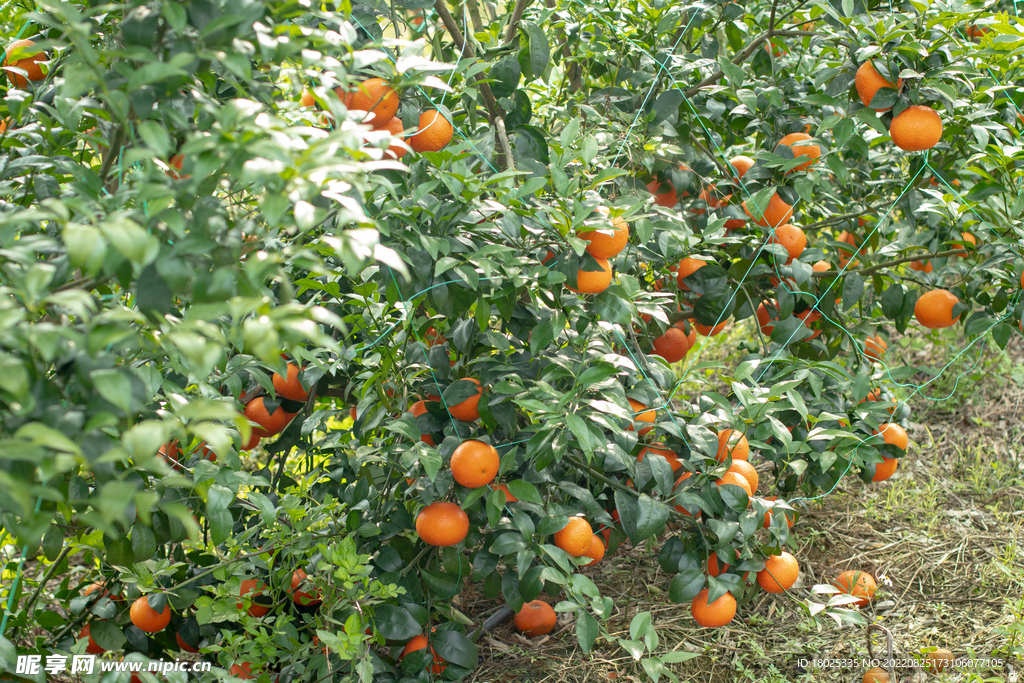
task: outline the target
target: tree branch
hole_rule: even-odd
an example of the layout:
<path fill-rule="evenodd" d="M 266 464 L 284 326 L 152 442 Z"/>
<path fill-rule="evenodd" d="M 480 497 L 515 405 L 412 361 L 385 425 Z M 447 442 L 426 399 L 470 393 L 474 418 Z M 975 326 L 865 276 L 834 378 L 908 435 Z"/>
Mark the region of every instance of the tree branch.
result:
<path fill-rule="evenodd" d="M 922 255 L 905 257 L 866 268 L 852 271 L 846 271 L 846 274 L 855 273 L 862 275 L 868 275 L 888 267 L 914 261 L 935 258 L 939 258 L 970 253 L 965 249 L 956 249 Z M 812 277 L 821 278 L 835 277 L 841 274 L 837 271 L 821 271 L 812 273 Z"/>
<path fill-rule="evenodd" d="M 567 36 L 563 28 L 559 28 L 559 32 L 558 41 L 561 46 L 562 54 L 567 76 L 569 80 L 569 90 L 572 94 L 582 89 L 582 69 L 578 62 L 570 61 L 571 57 L 571 51 L 568 45 Z M 545 0 L 546 7 L 553 10 L 557 9 L 557 4 L 556 0 Z"/>
<path fill-rule="evenodd" d="M 505 46 L 509 45 L 514 37 L 516 32 L 517 26 L 521 19 L 524 11 L 530 0 L 516 0 L 511 19 L 507 27 L 505 38 L 504 40 Z"/>
<path fill-rule="evenodd" d="M 488 119 L 497 136 L 502 150 L 499 162 L 505 170 L 512 167 L 511 155 L 506 152 L 510 147 L 503 125 L 499 127 L 498 121 L 501 117 L 500 111 L 488 83 L 479 83 L 482 78 L 478 73 L 473 80 L 478 83 L 483 101 L 488 114 Z M 443 0 L 435 0 L 435 8 L 452 38 L 460 48 L 462 55 L 471 59 L 476 57 L 473 48 L 466 40 L 448 9 Z"/>
<path fill-rule="evenodd" d="M 774 31 L 767 31 L 754 40 L 731 60 L 733 64 L 740 64 L 753 54 L 756 49 L 776 34 Z M 716 82 L 724 76 L 724 71 L 718 70 L 710 76 L 704 79 L 699 83 L 685 92 L 687 97 L 691 97 L 699 93 L 701 89 Z"/>

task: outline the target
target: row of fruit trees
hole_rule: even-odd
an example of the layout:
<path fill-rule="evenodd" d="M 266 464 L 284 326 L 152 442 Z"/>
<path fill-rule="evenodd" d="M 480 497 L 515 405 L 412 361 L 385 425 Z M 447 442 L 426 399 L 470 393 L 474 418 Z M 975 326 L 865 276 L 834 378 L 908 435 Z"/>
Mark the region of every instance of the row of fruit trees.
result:
<path fill-rule="evenodd" d="M 665 652 L 649 612 L 634 616 L 627 636 L 608 626 L 616 607 L 596 586 L 592 568 L 624 544 L 650 549 L 671 577 L 666 598 L 688 607 L 701 627 L 724 627 L 765 590 L 803 605 L 809 618 L 860 625 L 875 582 L 856 570 L 825 586 L 791 591 L 801 568 L 790 529 L 802 506 L 859 477 L 873 487 L 898 471 L 908 449 L 909 401 L 932 397 L 917 368 L 902 366 L 898 349 L 921 339 L 971 355 L 1016 336 L 1022 307 L 1021 74 L 1024 29 L 1012 5 L 834 2 L 663 3 L 563 0 L 509 5 L 402 0 L 396 4 L 236 0 L 40 1 L 3 5 L 6 87 L 0 108 L 0 518 L 5 546 L 0 667 L 13 672 L 16 654 L 61 652 L 169 658 L 196 652 L 217 667 L 208 675 L 285 681 L 457 679 L 476 669 L 483 614 L 463 614 L 456 597 L 469 586 L 510 607 L 526 635 L 546 634 L 567 613 L 581 650 L 620 645 L 654 681 L 697 653 Z M 736 341 L 725 362 L 709 359 L 724 331 Z"/>

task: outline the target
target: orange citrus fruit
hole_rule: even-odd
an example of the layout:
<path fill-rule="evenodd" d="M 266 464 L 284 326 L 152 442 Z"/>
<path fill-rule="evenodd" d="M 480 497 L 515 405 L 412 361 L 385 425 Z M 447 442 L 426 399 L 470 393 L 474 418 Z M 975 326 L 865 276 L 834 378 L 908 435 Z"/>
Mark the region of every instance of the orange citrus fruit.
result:
<path fill-rule="evenodd" d="M 902 87 L 903 80 L 899 78 L 895 86 L 880 75 L 870 61 L 865 61 L 858 69 L 855 76 L 855 87 L 860 98 L 865 107 L 869 107 L 872 99 L 880 88 L 886 87 L 898 90 Z M 890 111 L 891 107 L 874 109 L 878 112 Z"/>
<path fill-rule="evenodd" d="M 707 265 L 707 261 L 702 260 L 689 257 L 685 257 L 679 263 L 677 267 L 677 283 L 682 290 L 689 291 L 689 287 L 684 282 L 685 278 L 691 275 L 701 268 Z"/>
<path fill-rule="evenodd" d="M 736 178 L 737 180 L 741 179 L 745 174 L 756 162 L 748 156 L 739 155 L 728 161 L 735 171 Z"/>
<path fill-rule="evenodd" d="M 811 136 L 804 133 L 792 133 L 783 137 L 779 144 L 789 147 L 795 156 L 804 156 L 809 157 L 807 161 L 790 170 L 787 174 L 799 170 L 807 170 L 820 156 L 821 151 L 819 145 L 813 144 L 800 144 L 813 139 Z"/>
<path fill-rule="evenodd" d="M 789 553 L 784 551 L 779 555 L 774 555 L 767 558 L 765 562 L 765 569 L 757 574 L 758 583 L 766 592 L 781 593 L 790 588 L 797 580 L 799 573 L 799 566 L 797 560 Z"/>
<path fill-rule="evenodd" d="M 387 82 L 380 78 L 371 78 L 359 84 L 353 92 L 344 93 L 338 89 L 338 93 L 348 109 L 367 112 L 373 115 L 372 120 L 368 115 L 364 122 L 368 122 L 376 129 L 381 129 L 397 114 L 399 106 L 399 97 L 397 93 Z"/>
<path fill-rule="evenodd" d="M 593 535 L 593 531 L 589 523 L 581 517 L 570 517 L 566 526 L 554 534 L 555 545 L 574 557 L 582 557 L 590 547 Z"/>
<path fill-rule="evenodd" d="M 613 231 L 610 235 L 605 231 L 578 232 L 578 236 L 589 243 L 586 250 L 595 258 L 606 259 L 614 257 L 624 249 L 629 240 L 629 227 L 621 218 L 616 218 L 612 223 Z M 608 217 L 609 212 L 608 207 L 598 206 L 597 211 Z"/>
<path fill-rule="evenodd" d="M 777 244 L 781 244 L 786 250 L 790 257 L 786 262 L 787 264 L 791 263 L 794 258 L 798 258 L 803 252 L 807 245 L 806 235 L 802 229 L 796 226 L 789 224 L 785 224 L 776 228 L 770 239 L 770 243 Z"/>
<path fill-rule="evenodd" d="M 421 634 L 414 637 L 407 643 L 399 657 L 399 661 L 412 652 L 426 648 L 428 644 L 428 640 L 426 635 Z M 430 652 L 433 656 L 433 661 L 430 666 L 430 672 L 434 675 L 440 675 L 447 667 L 443 660 L 436 652 L 431 645 Z"/>
<path fill-rule="evenodd" d="M 283 431 L 296 414 L 286 412 L 280 405 L 271 416 L 266 409 L 263 395 L 247 403 L 244 409 L 244 416 L 258 426 L 253 428 L 253 434 L 262 437 L 273 436 Z"/>
<path fill-rule="evenodd" d="M 588 549 L 583 556 L 590 558 L 590 561 L 582 565 L 586 567 L 596 564 L 602 559 L 605 553 L 605 546 L 598 535 L 595 534 Z"/>
<path fill-rule="evenodd" d="M 557 622 L 557 616 L 550 604 L 539 600 L 535 600 L 523 605 L 522 609 L 517 613 L 514 620 L 516 629 L 528 637 L 534 637 L 548 634 L 553 630 Z"/>
<path fill-rule="evenodd" d="M 300 370 L 296 364 L 292 363 L 288 363 L 287 368 L 287 377 L 283 377 L 276 373 L 272 377 L 273 386 L 277 396 L 296 401 L 303 402 L 307 400 L 309 394 L 308 390 L 303 388 L 298 378 Z"/>
<path fill-rule="evenodd" d="M 647 406 L 640 402 L 630 398 L 628 401 L 634 414 L 632 418 L 634 422 L 639 421 L 653 424 L 655 420 L 655 410 L 650 410 Z M 654 427 L 645 427 L 640 430 L 638 434 L 643 435 L 651 431 Z M 627 429 L 631 431 L 634 429 L 632 423 Z"/>
<path fill-rule="evenodd" d="M 760 218 L 753 216 L 748 209 L 746 201 L 742 202 L 742 207 L 748 216 L 752 218 L 756 224 L 762 227 L 778 227 L 790 221 L 793 216 L 793 210 L 792 206 L 784 202 L 776 192 L 771 198 L 761 217 Z"/>
<path fill-rule="evenodd" d="M 883 338 L 879 335 L 866 338 L 863 344 L 863 351 L 864 355 L 876 361 L 880 361 L 882 356 L 887 350 L 887 344 Z"/>
<path fill-rule="evenodd" d="M 169 605 L 165 604 L 163 611 L 159 613 L 150 606 L 146 596 L 142 596 L 133 602 L 129 611 L 130 620 L 136 627 L 145 632 L 150 633 L 158 632 L 164 629 L 170 623 L 171 613 Z"/>
<path fill-rule="evenodd" d="M 395 116 L 386 123 L 381 129 L 387 130 L 393 137 L 401 141 L 405 141 L 404 130 L 405 130 L 403 121 L 399 117 Z M 400 159 L 406 154 L 407 150 L 405 146 L 392 142 L 385 152 L 385 157 L 389 156 L 394 159 Z"/>
<path fill-rule="evenodd" d="M 959 320 L 959 314 L 955 319 L 951 316 L 953 308 L 959 301 L 957 297 L 947 290 L 941 289 L 936 289 L 925 293 L 916 300 L 914 313 L 917 320 L 922 326 L 931 329 L 938 329 L 950 327 Z"/>
<path fill-rule="evenodd" d="M 409 146 L 415 151 L 420 153 L 428 151 L 439 151 L 449 144 L 453 136 L 453 126 L 437 109 L 431 109 L 422 113 L 419 118 L 419 124 L 417 132 L 409 138 Z"/>
<path fill-rule="evenodd" d="M 889 132 L 894 144 L 905 151 L 922 151 L 934 147 L 941 139 L 943 128 L 941 119 L 936 111 L 930 107 L 919 105 L 913 105 L 906 109 L 893 119 L 890 125 Z"/>
<path fill-rule="evenodd" d="M 756 493 L 759 483 L 759 476 L 756 470 L 748 461 L 744 460 L 734 459 L 727 471 L 735 473 L 743 477 L 748 482 L 751 494 Z"/>
<path fill-rule="evenodd" d="M 457 545 L 467 536 L 469 528 L 469 518 L 459 505 L 451 502 L 436 502 L 423 508 L 419 513 L 416 520 L 416 530 L 419 537 L 429 545 L 444 547 Z"/>
<path fill-rule="evenodd" d="M 857 602 L 852 604 L 862 607 L 867 605 L 873 597 L 877 590 L 877 585 L 874 578 L 871 575 L 861 571 L 850 570 L 840 573 L 833 583 L 833 585 L 845 593 L 858 598 Z"/>
<path fill-rule="evenodd" d="M 718 628 L 730 623 L 736 614 L 736 600 L 731 594 L 727 592 L 712 603 L 708 604 L 709 592 L 706 588 L 701 590 L 691 603 L 691 613 L 697 623 L 703 627 L 710 628 Z"/>
<path fill-rule="evenodd" d="M 581 269 L 577 271 L 577 285 L 578 289 L 568 288 L 575 292 L 587 294 L 597 294 L 602 292 L 610 286 L 612 279 L 612 267 L 609 261 L 603 258 L 597 258 L 596 260 L 601 270 L 597 271 L 585 271 Z"/>
<path fill-rule="evenodd" d="M 718 450 L 716 456 L 717 462 L 723 462 L 730 454 L 733 460 L 748 460 L 749 456 L 749 444 L 745 436 L 741 433 L 733 429 L 726 429 L 718 432 Z"/>
<path fill-rule="evenodd" d="M 468 488 L 477 488 L 491 483 L 496 476 L 500 465 L 500 459 L 495 447 L 477 440 L 466 440 L 461 443 L 452 454 L 450 464 L 453 476 L 456 482 Z"/>
<path fill-rule="evenodd" d="M 654 348 L 654 354 L 660 356 L 670 363 L 674 363 L 680 361 L 687 354 L 691 347 L 690 341 L 682 329 L 674 326 L 668 328 L 663 335 L 654 339 L 652 343 Z"/>
<path fill-rule="evenodd" d="M 32 55 L 32 50 L 28 49 L 35 45 L 34 40 L 22 39 L 13 42 L 7 47 L 2 65 L 6 67 L 14 67 L 22 69 L 27 73 L 27 80 L 25 75 L 11 71 L 6 71 L 9 81 L 18 88 L 26 88 L 28 80 L 35 82 L 45 79 L 41 66 L 37 63 L 48 60 L 47 54 L 41 50 Z M 19 48 L 23 50 L 25 55 L 11 62 L 13 52 Z"/>
<path fill-rule="evenodd" d="M 448 407 L 448 411 L 452 416 L 461 421 L 467 422 L 477 420 L 480 416 L 478 405 L 483 390 L 479 380 L 471 377 L 465 379 L 477 385 L 477 393 L 457 404 Z"/>

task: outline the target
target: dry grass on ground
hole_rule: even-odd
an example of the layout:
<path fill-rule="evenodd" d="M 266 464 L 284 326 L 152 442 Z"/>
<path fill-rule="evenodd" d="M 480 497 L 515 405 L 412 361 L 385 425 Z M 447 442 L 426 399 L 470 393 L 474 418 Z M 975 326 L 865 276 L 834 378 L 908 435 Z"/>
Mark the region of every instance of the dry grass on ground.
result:
<path fill-rule="evenodd" d="M 1024 402 L 1024 345 L 1015 339 L 1006 354 L 990 349 L 967 353 L 925 390 L 933 398 L 954 395 L 949 401 L 930 400 L 919 393 L 910 400 L 912 451 L 889 482 L 867 486 L 855 477 L 847 477 L 833 494 L 807 507 L 793 529 L 799 541 L 802 573 L 795 595 L 807 597 L 809 587 L 850 568 L 869 571 L 885 583 L 865 617 L 891 630 L 897 653 L 905 656 L 931 646 L 949 648 L 957 657 L 1001 658 L 1011 666 L 983 666 L 954 675 L 928 676 L 931 681 L 1016 681 L 1024 645 L 1024 431 L 1020 419 Z M 587 572 L 605 595 L 612 597 L 618 610 L 610 622 L 613 634 L 628 637 L 629 622 L 638 611 L 651 611 L 663 651 L 679 650 L 701 653 L 698 658 L 668 667 L 680 680 L 694 683 L 757 682 L 861 681 L 862 667 L 805 670 L 798 665 L 803 658 L 860 658 L 868 656 L 864 627 L 840 627 L 827 617 L 815 621 L 793 600 L 761 593 L 741 609 L 734 623 L 721 630 L 701 629 L 691 620 L 688 606 L 667 601 L 669 576 L 662 571 L 653 552 L 624 548 Z M 600 638 L 591 657 L 577 647 L 573 625 L 565 620 L 551 635 L 531 642 L 523 638 L 507 622 L 481 640 L 483 665 L 468 681 L 576 683 L 613 680 L 648 681 L 639 665 L 621 648 Z M 937 352 L 921 340 L 903 339 L 898 351 L 904 363 L 935 365 Z M 495 604 L 467 596 L 466 612 L 477 615 Z M 910 381 L 920 384 L 930 377 L 923 373 Z"/>

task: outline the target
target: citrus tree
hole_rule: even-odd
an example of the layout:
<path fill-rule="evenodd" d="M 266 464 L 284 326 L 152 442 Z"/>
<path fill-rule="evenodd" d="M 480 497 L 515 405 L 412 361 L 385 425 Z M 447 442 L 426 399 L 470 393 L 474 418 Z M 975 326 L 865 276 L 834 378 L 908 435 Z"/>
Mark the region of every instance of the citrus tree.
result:
<path fill-rule="evenodd" d="M 2 525 L 19 552 L 5 568 L 0 665 L 13 670 L 15 652 L 130 652 L 153 658 L 194 651 L 218 667 L 206 676 L 300 680 L 402 680 L 463 677 L 477 665 L 480 616 L 460 612 L 453 600 L 471 581 L 512 608 L 522 633 L 542 636 L 569 612 L 580 647 L 589 653 L 599 638 L 623 646 L 654 681 L 691 653 L 662 654 L 650 614 L 637 614 L 625 639 L 607 632 L 614 606 L 583 570 L 625 542 L 649 547 L 672 577 L 667 594 L 706 628 L 725 626 L 759 591 L 788 594 L 800 575 L 791 528 L 801 502 L 828 494 L 850 476 L 877 483 L 891 477 L 908 448 L 906 400 L 924 388 L 886 352 L 901 338 L 928 335 L 949 345 L 1007 344 L 1020 320 L 1021 115 L 1014 99 L 1023 30 L 1009 6 L 844 2 L 647 4 L 621 1 L 446 5 L 208 0 L 111 3 L 37 1 L 33 10 L 7 5 L 6 92 L 0 110 Z M 855 624 L 875 588 L 870 576 L 845 576 L 798 599 L 811 616 Z M 731 325 L 735 363 L 710 362 L 704 352 Z"/>

